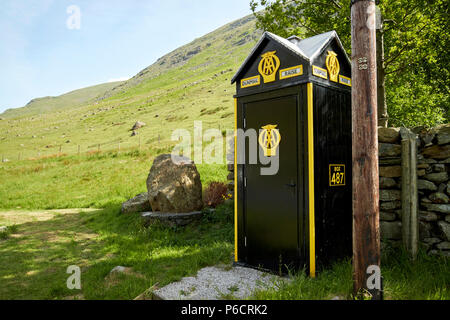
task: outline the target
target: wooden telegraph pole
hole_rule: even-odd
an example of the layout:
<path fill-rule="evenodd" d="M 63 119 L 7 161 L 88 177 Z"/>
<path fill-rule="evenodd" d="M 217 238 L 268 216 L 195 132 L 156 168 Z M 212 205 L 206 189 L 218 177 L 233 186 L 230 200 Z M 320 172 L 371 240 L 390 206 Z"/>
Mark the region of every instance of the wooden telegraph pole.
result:
<path fill-rule="evenodd" d="M 378 137 L 377 120 L 377 79 L 376 38 L 376 9 L 374 0 L 352 0 L 351 5 L 352 60 L 352 130 L 353 148 L 352 152 L 353 174 L 353 269 L 354 293 L 356 297 L 368 292 L 372 295 L 372 299 L 381 299 L 381 280 L 379 271 L 380 261 L 379 205 Z"/>

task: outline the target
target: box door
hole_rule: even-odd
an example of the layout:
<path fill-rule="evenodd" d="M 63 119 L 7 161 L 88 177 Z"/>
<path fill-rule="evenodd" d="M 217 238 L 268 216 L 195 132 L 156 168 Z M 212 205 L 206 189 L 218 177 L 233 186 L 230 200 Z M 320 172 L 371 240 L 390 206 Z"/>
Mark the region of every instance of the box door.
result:
<path fill-rule="evenodd" d="M 278 271 L 286 264 L 290 265 L 298 259 L 298 187 L 298 166 L 297 103 L 297 94 L 278 98 L 244 104 L 244 109 L 246 129 L 255 129 L 259 140 L 257 144 L 258 151 L 258 164 L 249 164 L 250 141 L 246 138 L 246 162 L 244 170 L 244 175 L 246 180 L 244 213 L 247 259 L 248 264 Z M 262 164 L 274 158 L 273 152 L 276 152 L 279 158 L 279 168 L 275 175 L 262 175 L 261 169 L 271 166 Z M 270 151 L 272 155 L 265 154 L 263 146 L 267 148 L 267 130 L 267 126 L 277 127 L 278 133 L 271 131 L 269 138 L 276 147 Z"/>

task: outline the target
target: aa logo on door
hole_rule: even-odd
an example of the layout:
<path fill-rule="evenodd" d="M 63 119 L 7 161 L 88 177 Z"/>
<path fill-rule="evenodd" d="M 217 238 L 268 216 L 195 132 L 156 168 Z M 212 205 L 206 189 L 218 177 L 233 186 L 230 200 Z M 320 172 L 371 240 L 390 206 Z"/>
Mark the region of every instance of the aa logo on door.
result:
<path fill-rule="evenodd" d="M 330 80 L 336 82 L 338 81 L 338 76 L 340 71 L 340 67 L 339 62 L 337 58 L 337 54 L 336 53 L 332 51 L 328 51 L 328 55 L 326 59 L 326 66 L 330 75 Z"/>
<path fill-rule="evenodd" d="M 272 82 L 276 80 L 276 74 L 280 66 L 280 62 L 279 58 L 275 55 L 277 51 L 271 51 L 266 53 L 261 56 L 262 58 L 258 66 L 258 70 L 259 72 L 262 76 L 264 80 L 264 83 L 267 83 Z"/>
<path fill-rule="evenodd" d="M 276 156 L 277 154 L 277 149 L 279 145 L 281 140 L 281 136 L 278 129 L 276 129 L 278 125 L 267 125 L 262 127 L 263 130 L 261 132 L 258 140 L 260 145 L 264 152 L 264 156 L 269 157 Z"/>

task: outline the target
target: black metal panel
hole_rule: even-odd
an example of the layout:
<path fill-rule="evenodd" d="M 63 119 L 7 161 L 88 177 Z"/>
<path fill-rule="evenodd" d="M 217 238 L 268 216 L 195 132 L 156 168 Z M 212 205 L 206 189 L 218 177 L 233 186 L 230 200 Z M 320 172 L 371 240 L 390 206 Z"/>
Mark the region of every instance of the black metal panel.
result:
<path fill-rule="evenodd" d="M 304 60 L 276 42 L 267 40 L 266 38 L 256 50 L 253 59 L 249 61 L 245 72 L 239 78 L 237 82 L 237 96 L 244 95 L 250 95 L 256 93 L 278 89 L 289 86 L 291 86 L 295 83 L 304 82 L 307 78 L 306 74 L 308 67 L 308 62 Z M 280 65 L 275 75 L 275 81 L 271 82 L 265 83 L 263 78 L 258 71 L 258 67 L 262 58 L 262 54 L 273 51 L 276 51 L 276 55 L 280 61 Z M 303 75 L 280 80 L 280 70 L 289 68 L 302 65 L 303 71 Z M 245 88 L 241 88 L 241 80 L 255 76 L 260 76 L 261 85 Z"/>
<path fill-rule="evenodd" d="M 304 99 L 301 87 L 290 88 L 244 98 L 238 99 L 238 114 L 245 113 L 246 129 L 253 128 L 258 130 L 265 124 L 278 124 L 282 140 L 278 149 L 280 162 L 279 172 L 273 176 L 261 176 L 260 172 L 261 164 L 249 164 L 247 155 L 245 165 L 241 166 L 242 180 L 238 181 L 239 198 L 238 209 L 238 252 L 239 262 L 255 267 L 260 267 L 277 272 L 287 272 L 286 267 L 293 268 L 303 267 L 307 259 L 305 255 L 305 198 L 304 159 L 306 155 L 298 146 L 304 146 L 304 138 L 303 127 L 298 127 L 297 123 L 303 119 L 303 109 L 300 105 Z M 248 141 L 246 141 L 244 154 L 248 155 Z M 239 128 L 243 128 L 243 119 L 237 123 Z M 247 180 L 247 185 L 244 189 L 244 176 Z M 263 151 L 258 143 L 259 152 Z"/>
<path fill-rule="evenodd" d="M 244 105 L 247 125 L 247 129 L 255 129 L 258 133 L 263 126 L 269 124 L 277 124 L 282 139 L 278 148 L 279 158 L 279 167 L 276 175 L 262 175 L 261 169 L 268 159 L 276 157 L 266 157 L 262 155 L 261 146 L 258 145 L 260 159 L 257 164 L 246 164 L 245 215 L 246 234 L 248 251 L 248 262 L 253 265 L 261 265 L 265 268 L 275 270 L 286 261 L 291 261 L 297 257 L 297 234 L 298 230 L 297 211 L 297 157 L 291 152 L 297 148 L 296 118 L 297 114 L 297 96 L 291 96 L 248 103 Z"/>
<path fill-rule="evenodd" d="M 347 59 L 345 53 L 338 44 L 337 40 L 334 39 L 325 47 L 321 54 L 314 59 L 311 63 L 312 65 L 320 67 L 327 70 L 326 63 L 326 59 L 328 55 L 328 51 L 336 52 L 340 67 L 339 75 L 351 78 L 351 65 Z M 351 91 L 351 87 L 340 83 L 331 81 L 328 74 L 328 79 L 324 79 L 312 74 L 312 66 L 307 70 L 308 75 L 308 79 L 312 82 L 321 84 L 326 86 L 330 88 L 334 88 L 349 91 Z"/>
<path fill-rule="evenodd" d="M 337 259 L 352 255 L 352 156 L 351 123 L 351 97 L 350 93 L 329 88 L 315 83 L 313 92 L 314 100 L 314 128 L 315 160 L 315 200 L 316 254 L 318 258 L 318 265 L 325 265 Z M 342 185 L 341 176 L 338 184 L 329 182 L 333 177 L 333 171 L 330 177 L 330 165 L 345 165 L 345 185 Z"/>

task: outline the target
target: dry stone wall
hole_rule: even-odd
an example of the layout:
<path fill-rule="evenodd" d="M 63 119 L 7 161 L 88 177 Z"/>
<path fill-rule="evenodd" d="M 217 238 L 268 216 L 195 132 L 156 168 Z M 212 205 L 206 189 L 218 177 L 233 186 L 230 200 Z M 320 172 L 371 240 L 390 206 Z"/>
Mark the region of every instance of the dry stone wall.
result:
<path fill-rule="evenodd" d="M 429 130 L 422 128 L 416 128 L 414 131 L 418 134 L 419 138 L 417 164 L 419 203 L 419 232 L 421 244 L 427 249 L 430 254 L 435 254 L 440 253 L 450 257 L 450 206 L 449 202 L 450 192 L 450 183 L 449 179 L 450 167 L 450 124 L 446 124 Z"/>

